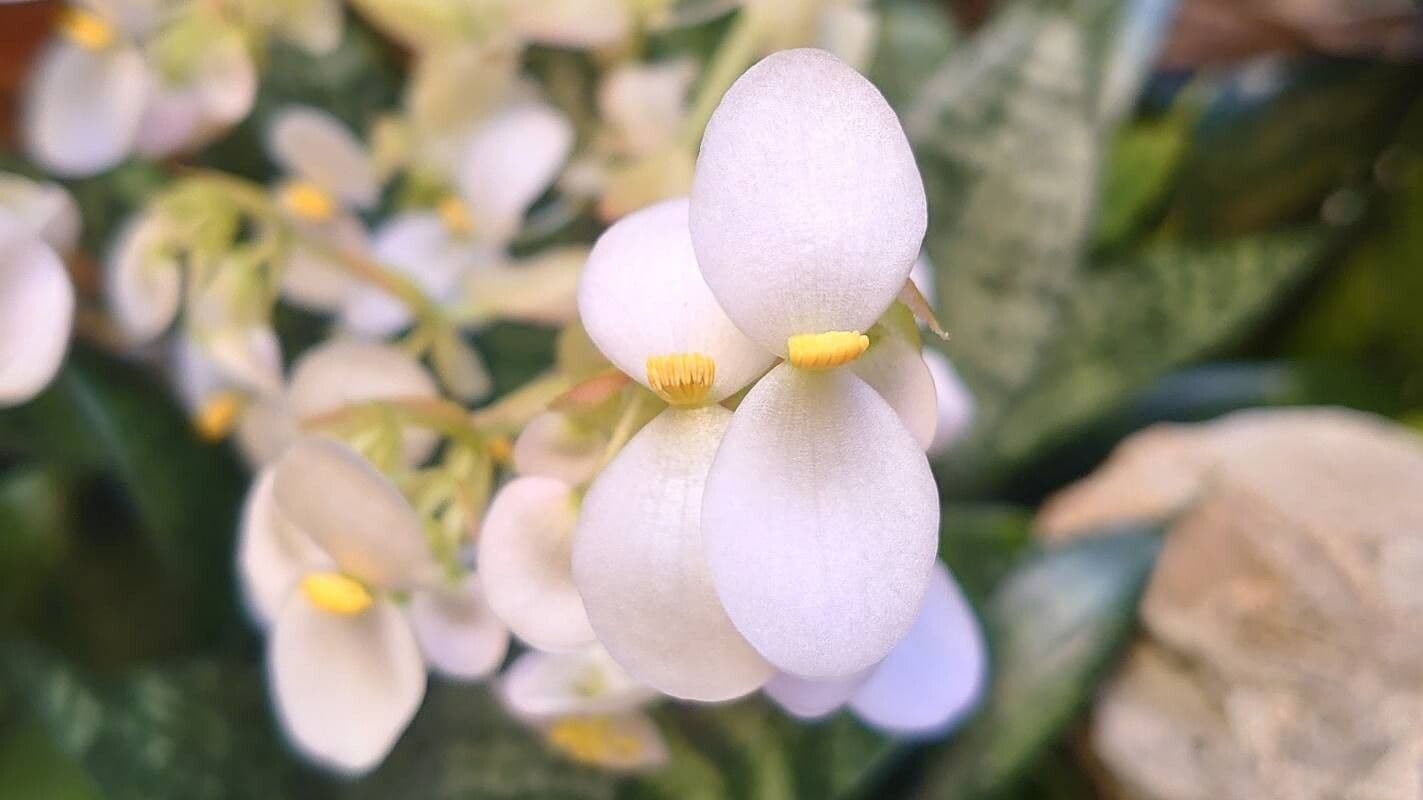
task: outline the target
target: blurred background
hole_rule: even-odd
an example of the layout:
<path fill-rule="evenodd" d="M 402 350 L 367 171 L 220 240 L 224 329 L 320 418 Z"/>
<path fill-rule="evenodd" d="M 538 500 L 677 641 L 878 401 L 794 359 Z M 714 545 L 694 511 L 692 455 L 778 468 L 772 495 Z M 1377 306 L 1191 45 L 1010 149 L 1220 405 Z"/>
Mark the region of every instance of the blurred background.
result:
<path fill-rule="evenodd" d="M 950 338 L 941 344 L 973 396 L 972 427 L 935 466 L 944 501 L 941 553 L 982 615 L 990 642 L 993 687 L 975 716 L 958 730 L 930 742 L 895 742 L 844 714 L 816 724 L 795 723 L 758 698 L 721 706 L 662 706 L 654 714 L 670 749 L 667 765 L 631 777 L 573 764 L 502 715 L 485 688 L 433 682 L 421 711 L 385 765 L 359 781 L 331 779 L 291 756 L 276 730 L 261 677 L 261 641 L 243 621 L 232 577 L 233 534 L 248 476 L 229 446 L 203 442 L 154 376 L 112 355 L 81 321 L 68 366 L 44 396 L 0 414 L 0 798 L 183 797 L 636 798 L 1418 798 L 1423 790 L 1423 568 L 1423 61 L 1423 12 L 1409 0 L 894 0 L 869 4 L 878 21 L 868 73 L 901 115 L 929 191 L 933 305 Z M 260 146 L 264 120 L 286 102 L 311 103 L 364 131 L 399 102 L 412 54 L 355 7 L 336 50 L 318 58 L 278 43 L 268 51 L 252 115 L 197 152 L 159 163 L 134 159 L 100 175 L 65 181 L 83 211 L 83 251 L 69 263 L 82 303 L 99 306 L 99 264 L 119 222 L 186 166 L 204 164 L 262 181 L 275 175 Z M 0 3 L 0 169 L 39 176 L 15 140 L 24 81 L 62 6 L 57 2 Z M 471 336 L 502 396 L 554 363 L 556 330 L 531 323 L 498 323 Z M 570 117 L 588 113 L 601 56 L 535 44 L 519 63 Z M 740 11 L 703 2 L 696 22 L 647 35 L 648 52 L 712 61 Z M 545 241 L 591 242 L 604 224 L 594 208 L 576 206 Z M 277 327 L 294 352 L 322 336 L 321 320 L 282 306 Z"/>

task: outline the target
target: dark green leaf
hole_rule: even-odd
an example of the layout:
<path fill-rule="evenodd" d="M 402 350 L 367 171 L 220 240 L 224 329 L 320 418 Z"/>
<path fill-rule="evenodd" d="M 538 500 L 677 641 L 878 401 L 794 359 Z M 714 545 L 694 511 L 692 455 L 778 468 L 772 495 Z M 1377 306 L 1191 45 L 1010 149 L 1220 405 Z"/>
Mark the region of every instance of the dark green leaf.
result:
<path fill-rule="evenodd" d="M 1154 526 L 1135 526 L 1046 549 L 1023 562 L 995 591 L 986 609 L 985 622 L 993 658 L 993 686 L 984 707 L 966 729 L 941 753 L 934 754 L 918 794 L 923 800 L 987 797 L 1011 787 L 1013 781 L 1071 721 L 1090 696 L 1098 678 L 1125 641 L 1134 624 L 1137 604 L 1160 547 L 1161 532 Z"/>
<path fill-rule="evenodd" d="M 0 478 L 0 619 L 10 619 L 22 607 L 32 607 L 37 600 L 32 594 L 50 575 L 63 558 L 68 544 L 67 486 L 57 471 L 35 468 L 20 468 L 3 474 Z"/>
<path fill-rule="evenodd" d="M 1004 505 L 953 503 L 942 508 L 939 554 L 969 598 L 977 603 L 982 601 L 1031 544 L 1031 512 L 1027 509 Z"/>
<path fill-rule="evenodd" d="M 32 800 L 37 797 L 46 800 L 97 800 L 102 796 L 80 767 L 57 750 L 46 732 L 36 724 L 14 725 L 0 737 L 0 800 Z"/>

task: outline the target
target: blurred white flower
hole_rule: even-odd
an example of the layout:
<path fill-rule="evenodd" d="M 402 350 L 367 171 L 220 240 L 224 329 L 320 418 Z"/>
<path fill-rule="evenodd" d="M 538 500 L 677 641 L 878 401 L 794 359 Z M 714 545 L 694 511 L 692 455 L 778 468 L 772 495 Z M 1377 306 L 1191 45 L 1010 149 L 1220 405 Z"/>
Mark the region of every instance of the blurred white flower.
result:
<path fill-rule="evenodd" d="M 879 26 L 878 17 L 867 0 L 742 0 L 745 13 L 753 15 L 759 28 L 765 35 L 763 52 L 809 46 L 826 49 L 859 71 L 870 67 Z"/>
<path fill-rule="evenodd" d="M 34 183 L 18 176 L 0 174 L 0 407 L 22 403 L 39 393 L 55 376 L 67 351 L 75 302 L 74 289 L 61 255 L 73 249 L 80 228 L 77 210 L 68 194 L 58 185 Z"/>
<path fill-rule="evenodd" d="M 946 355 L 939 351 L 926 349 L 923 356 L 933 380 L 937 399 L 937 421 L 933 440 L 926 452 L 932 458 L 942 455 L 952 449 L 967 433 L 973 422 L 976 406 L 968 387 L 954 368 Z"/>
<path fill-rule="evenodd" d="M 257 71 L 243 30 L 201 4 L 193 4 L 146 43 L 144 56 L 151 75 L 146 106 L 135 136 L 135 151 L 148 158 L 160 158 L 201 145 L 247 117 L 253 106 L 257 87 Z"/>
<path fill-rule="evenodd" d="M 267 660 L 272 693 L 283 728 L 298 749 L 321 764 L 346 773 L 364 773 L 384 758 L 417 710 L 425 689 L 427 665 L 453 677 L 475 679 L 492 673 L 507 651 L 508 633 L 483 606 L 478 581 L 469 575 L 451 584 L 446 569 L 432 557 L 417 514 L 393 484 L 351 450 L 331 440 L 301 439 L 255 481 L 244 514 L 238 561 L 244 590 L 258 622 L 270 629 Z"/>
<path fill-rule="evenodd" d="M 804 719 L 817 719 L 847 705 L 862 721 L 893 735 L 924 737 L 940 734 L 962 721 L 981 700 L 987 683 L 987 651 L 979 623 L 945 565 L 937 561 L 923 604 L 909 632 L 880 663 L 862 673 L 827 681 L 809 680 L 781 673 L 765 685 L 765 693 L 791 714 Z"/>
<path fill-rule="evenodd" d="M 725 317 L 699 273 L 688 230 L 686 198 L 667 201 L 624 217 L 596 243 L 579 288 L 580 311 L 589 337 L 616 366 L 672 404 L 638 432 L 597 477 L 585 497 L 574 541 L 573 573 L 595 633 L 611 655 L 633 675 L 666 694 L 707 701 L 726 700 L 756 690 L 772 675 L 772 667 L 741 637 L 721 606 L 704 556 L 701 517 L 703 489 L 716 449 L 733 415 L 717 404 L 768 369 L 775 358 L 749 340 Z"/>
<path fill-rule="evenodd" d="M 313 56 L 329 55 L 339 45 L 345 26 L 343 7 L 340 0 L 277 0 L 261 3 L 259 11 L 268 15 L 263 24 L 277 37 L 293 43 Z"/>
<path fill-rule="evenodd" d="M 912 154 L 895 114 L 873 85 L 837 58 L 821 50 L 794 50 L 774 54 L 750 69 L 731 87 L 710 120 L 697 167 L 690 210 L 691 234 L 703 276 L 722 308 L 739 329 L 766 350 L 788 358 L 748 391 L 730 422 L 706 482 L 701 522 L 711 576 L 730 619 L 756 650 L 780 670 L 804 678 L 834 678 L 855 674 L 882 660 L 911 627 L 930 579 L 938 533 L 939 496 L 922 449 L 933 438 L 911 433 L 892 405 L 853 371 L 836 367 L 854 362 L 871 344 L 866 332 L 889 310 L 908 277 L 926 227 L 926 197 Z"/>
<path fill-rule="evenodd" d="M 535 475 L 555 478 L 573 486 L 583 485 L 592 479 L 601 465 L 608 443 L 607 436 L 597 428 L 560 411 L 545 411 L 532 418 L 515 439 L 511 453 L 514 470 L 521 475 Z"/>

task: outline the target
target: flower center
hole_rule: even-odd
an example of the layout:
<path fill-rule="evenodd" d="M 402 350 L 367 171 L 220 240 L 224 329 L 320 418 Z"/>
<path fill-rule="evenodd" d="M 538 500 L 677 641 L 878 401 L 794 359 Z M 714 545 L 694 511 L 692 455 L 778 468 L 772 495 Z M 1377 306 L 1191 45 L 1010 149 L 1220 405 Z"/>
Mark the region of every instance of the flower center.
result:
<path fill-rule="evenodd" d="M 509 463 L 513 454 L 513 446 L 508 436 L 497 436 L 488 440 L 486 447 L 489 454 L 495 463 L 503 465 Z"/>
<path fill-rule="evenodd" d="M 373 598 L 369 591 L 359 582 L 340 573 L 328 572 L 309 574 L 302 579 L 300 586 L 309 601 L 316 607 L 330 613 L 349 616 L 361 613 L 372 605 Z"/>
<path fill-rule="evenodd" d="M 811 370 L 824 370 L 850 363 L 862 355 L 869 348 L 869 337 L 857 331 L 833 331 L 824 333 L 795 335 L 788 338 L 788 360 L 795 367 Z"/>
<path fill-rule="evenodd" d="M 437 208 L 438 216 L 446 228 L 452 235 L 464 237 L 470 235 L 473 231 L 473 222 L 466 204 L 457 197 L 450 195 L 441 200 Z"/>
<path fill-rule="evenodd" d="M 57 28 L 61 35 L 80 47 L 92 51 L 99 51 L 111 45 L 116 37 L 114 28 L 98 15 L 85 9 L 71 7 L 62 14 L 57 23 Z"/>
<path fill-rule="evenodd" d="M 312 183 L 305 181 L 295 181 L 284 186 L 279 192 L 279 202 L 297 218 L 310 222 L 324 222 L 331 219 L 335 212 L 335 202 L 329 193 Z"/>
<path fill-rule="evenodd" d="M 643 753 L 644 745 L 637 737 L 617 730 L 607 717 L 596 716 L 592 717 L 567 717 L 554 724 L 548 731 L 548 740 L 577 760 L 596 765 L 627 762 L 635 759 Z"/>
<path fill-rule="evenodd" d="M 705 401 L 715 377 L 715 362 L 711 357 L 698 353 L 679 353 L 667 355 L 649 357 L 646 362 L 646 372 L 649 385 L 660 397 L 670 404 L 682 406 L 696 405 Z"/>
<path fill-rule="evenodd" d="M 220 441 L 231 432 L 245 404 L 245 397 L 236 391 L 222 391 L 207 399 L 199 410 L 194 420 L 194 426 L 201 439 L 210 442 Z"/>

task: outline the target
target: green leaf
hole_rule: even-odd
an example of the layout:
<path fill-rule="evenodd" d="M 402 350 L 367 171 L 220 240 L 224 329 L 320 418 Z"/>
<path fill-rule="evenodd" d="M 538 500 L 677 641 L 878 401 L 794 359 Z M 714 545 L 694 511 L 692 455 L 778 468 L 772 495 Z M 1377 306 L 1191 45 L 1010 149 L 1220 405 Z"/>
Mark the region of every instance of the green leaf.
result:
<path fill-rule="evenodd" d="M 944 506 L 941 513 L 939 554 L 969 598 L 977 603 L 983 601 L 1032 543 L 1030 527 L 1032 515 L 1028 509 L 1005 505 L 952 503 Z"/>
<path fill-rule="evenodd" d="M 68 488 L 58 471 L 40 468 L 26 467 L 6 472 L 0 478 L 0 619 L 9 621 L 22 610 L 32 610 L 37 602 L 36 591 L 52 574 L 64 557 L 68 544 Z"/>
<path fill-rule="evenodd" d="M 1142 227 L 1153 211 L 1160 212 L 1176 175 L 1189 140 L 1190 116 L 1177 111 L 1152 120 L 1140 121 L 1124 127 L 1118 132 L 1109 154 L 1093 246 L 1094 250 L 1109 250 L 1121 247 Z"/>
<path fill-rule="evenodd" d="M 271 723 L 260 671 L 201 661 L 178 667 L 138 669 L 113 679 L 97 679 L 39 648 L 8 641 L 0 652 L 0 678 L 65 755 L 83 766 L 106 797 L 187 800 L 256 797 L 311 797 L 317 785 L 297 767 Z"/>
<path fill-rule="evenodd" d="M 1044 550 L 1026 560 L 996 589 L 986 609 L 984 621 L 991 648 L 993 684 L 988 699 L 976 717 L 944 751 L 933 755 L 917 796 L 923 800 L 943 800 L 985 797 L 1004 791 L 1065 728 L 1089 698 L 1103 670 L 1112 661 L 1134 626 L 1137 605 L 1160 547 L 1161 533 L 1157 527 L 1142 525 L 1080 539 Z"/>
<path fill-rule="evenodd" d="M 29 800 L 34 797 L 49 800 L 97 800 L 102 796 L 80 767 L 56 749 L 45 731 L 35 724 L 25 724 L 11 727 L 0 740 L 0 800 Z"/>

